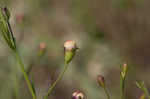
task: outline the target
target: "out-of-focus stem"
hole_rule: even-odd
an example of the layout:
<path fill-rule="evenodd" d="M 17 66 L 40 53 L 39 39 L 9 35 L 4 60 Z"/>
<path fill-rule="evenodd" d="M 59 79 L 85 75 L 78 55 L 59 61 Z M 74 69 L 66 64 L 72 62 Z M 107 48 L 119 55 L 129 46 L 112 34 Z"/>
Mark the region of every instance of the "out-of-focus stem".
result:
<path fill-rule="evenodd" d="M 15 99 L 19 99 L 19 88 L 18 84 L 19 86 L 17 76 L 15 73 L 14 80 L 14 92 L 13 92 Z"/>
<path fill-rule="evenodd" d="M 124 80 L 122 78 L 121 83 L 121 99 L 124 99 L 124 88 L 125 84 L 124 86 Z"/>
<path fill-rule="evenodd" d="M 107 99 L 110 99 L 110 96 L 105 86 L 104 89 L 104 90 L 107 97 Z"/>
<path fill-rule="evenodd" d="M 147 94 L 148 99 L 150 99 L 150 96 L 146 87 L 143 87 L 142 89 L 145 94 L 146 96 Z"/>
<path fill-rule="evenodd" d="M 25 79 L 28 87 L 33 99 L 36 99 L 36 95 L 31 83 L 31 81 L 30 81 L 28 76 L 24 68 L 24 65 L 18 52 L 17 51 L 13 51 L 15 52 L 16 59 L 20 67 L 21 71 L 22 72 Z"/>
<path fill-rule="evenodd" d="M 125 83 L 126 75 L 125 77 L 121 77 L 120 80 L 121 93 L 121 99 L 125 99 Z"/>

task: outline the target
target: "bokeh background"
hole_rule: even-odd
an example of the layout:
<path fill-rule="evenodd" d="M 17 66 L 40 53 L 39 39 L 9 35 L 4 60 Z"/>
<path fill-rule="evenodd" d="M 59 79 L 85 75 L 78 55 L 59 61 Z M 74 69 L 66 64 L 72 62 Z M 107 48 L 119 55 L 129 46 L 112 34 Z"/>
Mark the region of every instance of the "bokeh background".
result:
<path fill-rule="evenodd" d="M 75 57 L 71 63 L 62 81 L 57 86 L 49 98 L 54 99 L 71 99 L 72 93 L 76 90 L 80 90 L 84 92 L 86 99 L 106 99 L 103 89 L 98 86 L 96 79 L 97 75 L 101 73 L 105 77 L 108 90 L 111 95 L 111 99 L 120 99 L 120 74 L 120 65 L 124 63 L 128 63 L 129 69 L 126 85 L 126 99 L 137 99 L 143 93 L 135 86 L 135 80 L 143 80 L 148 88 L 150 88 L 150 81 L 149 77 L 150 71 L 150 27 L 149 29 L 150 23 L 150 0 L 0 0 L 0 4 L 2 7 L 7 6 L 11 12 L 11 17 L 10 21 L 22 58 L 27 70 L 29 69 L 29 74 L 31 79 L 35 84 L 37 94 L 39 99 L 45 94 L 50 85 L 57 77 L 63 67 L 64 54 L 63 49 L 63 43 L 67 40 L 75 40 L 79 48 Z M 24 80 L 11 51 L 2 39 L 0 41 L 0 99 L 31 99 L 31 97 Z M 46 43 L 46 53 L 41 57 L 38 56 L 40 43 Z"/>

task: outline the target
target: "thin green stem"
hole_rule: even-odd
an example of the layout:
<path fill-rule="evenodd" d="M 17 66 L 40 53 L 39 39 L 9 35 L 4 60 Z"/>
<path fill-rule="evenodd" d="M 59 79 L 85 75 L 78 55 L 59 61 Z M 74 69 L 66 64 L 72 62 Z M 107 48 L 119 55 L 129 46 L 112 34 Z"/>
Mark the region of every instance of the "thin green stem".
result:
<path fill-rule="evenodd" d="M 104 90 L 107 97 L 107 99 L 110 99 L 110 96 L 105 86 L 104 85 Z"/>
<path fill-rule="evenodd" d="M 125 91 L 124 93 L 125 89 L 125 78 L 122 78 L 121 76 L 121 83 L 120 81 L 121 89 L 121 99 L 125 99 L 125 94 L 124 96 Z"/>
<path fill-rule="evenodd" d="M 22 72 L 25 79 L 30 92 L 33 98 L 34 99 L 36 99 L 36 96 L 35 91 L 32 86 L 31 81 L 30 81 L 28 76 L 24 68 L 24 65 L 18 52 L 16 50 L 15 53 L 16 59 L 21 69 L 21 73 Z"/>
<path fill-rule="evenodd" d="M 18 87 L 19 84 L 18 83 L 17 74 L 15 74 L 14 81 L 14 95 L 15 99 L 19 99 L 19 85 Z"/>
<path fill-rule="evenodd" d="M 64 74 L 66 71 L 68 67 L 68 64 L 66 62 L 64 65 L 64 68 L 62 72 L 61 72 L 56 80 L 48 90 L 47 94 L 44 96 L 44 99 L 48 99 L 48 97 L 51 93 L 55 87 L 58 82 L 63 78 Z"/>

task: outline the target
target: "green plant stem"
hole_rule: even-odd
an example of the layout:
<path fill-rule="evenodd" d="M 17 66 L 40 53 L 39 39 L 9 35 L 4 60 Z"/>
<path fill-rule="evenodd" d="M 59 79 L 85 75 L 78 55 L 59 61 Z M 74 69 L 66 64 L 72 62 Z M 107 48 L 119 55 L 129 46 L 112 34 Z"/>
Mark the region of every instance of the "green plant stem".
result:
<path fill-rule="evenodd" d="M 121 99 L 125 99 L 124 90 L 125 92 L 125 76 L 123 79 L 121 76 L 121 83 L 120 81 L 121 89 Z"/>
<path fill-rule="evenodd" d="M 109 93 L 108 92 L 105 86 L 104 85 L 104 90 L 107 97 L 107 99 L 110 99 Z"/>
<path fill-rule="evenodd" d="M 48 97 L 51 93 L 55 87 L 58 82 L 63 78 L 64 74 L 68 67 L 68 64 L 65 62 L 63 71 L 61 72 L 56 80 L 48 90 L 47 94 L 44 96 L 44 99 L 48 99 Z"/>
<path fill-rule="evenodd" d="M 147 95 L 148 99 L 150 99 L 150 96 L 146 87 L 143 87 L 142 89 L 145 95 Z"/>
<path fill-rule="evenodd" d="M 19 84 L 18 83 L 17 74 L 15 74 L 14 79 L 14 95 L 15 99 L 19 99 L 19 85 L 18 87 Z"/>
<path fill-rule="evenodd" d="M 15 53 L 16 59 L 20 67 L 21 71 L 22 72 L 25 79 L 28 87 L 33 99 L 36 99 L 36 95 L 31 83 L 31 81 L 30 81 L 28 76 L 24 68 L 24 65 L 18 52 L 16 50 Z"/>

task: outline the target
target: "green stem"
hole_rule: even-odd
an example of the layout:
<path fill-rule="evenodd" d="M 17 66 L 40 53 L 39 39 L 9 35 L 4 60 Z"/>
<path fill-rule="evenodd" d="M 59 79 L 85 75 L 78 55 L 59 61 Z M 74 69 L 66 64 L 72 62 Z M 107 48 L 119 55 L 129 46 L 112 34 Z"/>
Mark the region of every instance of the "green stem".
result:
<path fill-rule="evenodd" d="M 60 73 L 57 79 L 48 90 L 47 94 L 44 96 L 44 99 L 48 99 L 48 97 L 51 93 L 55 87 L 58 82 L 63 78 L 64 74 L 68 67 L 68 64 L 65 62 L 63 71 Z"/>
<path fill-rule="evenodd" d="M 121 87 L 121 99 L 125 99 L 124 90 L 125 92 L 125 78 L 122 78 L 121 76 L 121 83 L 120 81 L 121 85 L 120 83 Z"/>
<path fill-rule="evenodd" d="M 24 65 L 18 52 L 16 50 L 15 53 L 16 59 L 21 69 L 21 73 L 22 72 L 25 79 L 30 92 L 33 98 L 34 99 L 36 99 L 35 91 L 34 90 L 28 76 L 24 68 Z"/>
<path fill-rule="evenodd" d="M 146 96 L 147 94 L 148 99 L 150 99 L 150 96 L 146 87 L 143 87 L 142 89 L 145 94 Z"/>
<path fill-rule="evenodd" d="M 14 95 L 15 99 L 19 99 L 19 85 L 18 87 L 19 84 L 18 83 L 17 74 L 15 74 L 14 81 Z"/>
<path fill-rule="evenodd" d="M 108 92 L 105 86 L 104 85 L 104 90 L 107 97 L 107 99 L 110 99 L 109 93 Z"/>

